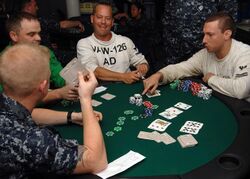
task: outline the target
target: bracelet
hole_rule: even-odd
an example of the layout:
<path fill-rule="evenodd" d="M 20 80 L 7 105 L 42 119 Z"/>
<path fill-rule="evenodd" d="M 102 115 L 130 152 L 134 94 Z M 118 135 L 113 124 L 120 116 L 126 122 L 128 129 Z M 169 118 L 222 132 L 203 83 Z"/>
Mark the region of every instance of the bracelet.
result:
<path fill-rule="evenodd" d="M 73 112 L 74 111 L 69 111 L 67 114 L 67 124 L 72 124 L 73 123 L 72 120 L 72 116 L 71 116 Z"/>

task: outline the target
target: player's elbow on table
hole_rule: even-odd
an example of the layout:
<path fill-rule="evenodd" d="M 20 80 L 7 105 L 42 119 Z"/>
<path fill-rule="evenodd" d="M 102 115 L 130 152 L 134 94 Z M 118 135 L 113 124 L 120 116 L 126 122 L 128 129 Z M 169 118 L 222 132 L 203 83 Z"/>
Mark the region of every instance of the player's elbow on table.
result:
<path fill-rule="evenodd" d="M 100 156 L 96 155 L 92 154 L 94 155 L 89 155 L 85 156 L 83 160 L 85 162 L 83 163 L 84 167 L 85 167 L 89 169 L 91 173 L 97 173 L 107 168 L 108 164 L 107 158 L 105 154 L 105 156 Z"/>
<path fill-rule="evenodd" d="M 235 97 L 239 99 L 244 99 L 248 97 L 249 97 L 250 91 L 250 86 L 249 84 L 249 88 L 247 84 L 242 84 L 240 88 L 234 89 L 235 93 Z"/>

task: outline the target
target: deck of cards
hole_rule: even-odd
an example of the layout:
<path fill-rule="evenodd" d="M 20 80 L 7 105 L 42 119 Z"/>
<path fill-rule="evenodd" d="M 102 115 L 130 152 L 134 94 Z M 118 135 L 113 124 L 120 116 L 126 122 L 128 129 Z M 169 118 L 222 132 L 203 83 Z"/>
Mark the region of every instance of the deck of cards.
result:
<path fill-rule="evenodd" d="M 168 134 L 166 132 L 161 134 L 162 133 L 158 133 L 157 131 L 150 132 L 140 131 L 137 137 L 140 139 L 151 140 L 156 141 L 158 143 L 162 142 L 167 145 L 172 143 L 176 142 L 176 140 Z"/>
<path fill-rule="evenodd" d="M 180 144 L 182 148 L 191 147 L 192 147 L 198 144 L 197 140 L 190 134 L 184 134 L 186 135 L 181 135 L 178 137 L 177 138 L 177 139 Z"/>

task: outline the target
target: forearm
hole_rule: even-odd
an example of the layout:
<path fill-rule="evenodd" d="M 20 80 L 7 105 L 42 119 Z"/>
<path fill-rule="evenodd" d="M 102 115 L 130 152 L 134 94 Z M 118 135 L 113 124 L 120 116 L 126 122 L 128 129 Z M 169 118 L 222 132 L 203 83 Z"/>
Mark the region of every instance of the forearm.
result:
<path fill-rule="evenodd" d="M 60 93 L 60 89 L 53 89 L 55 90 L 50 90 L 48 93 L 42 100 L 43 103 L 48 103 L 53 101 L 62 99 L 62 95 Z"/>
<path fill-rule="evenodd" d="M 101 67 L 97 67 L 94 72 L 96 77 L 101 80 L 110 81 L 122 81 L 123 77 L 123 74 L 121 73 L 116 72 L 112 71 L 109 70 Z"/>
<path fill-rule="evenodd" d="M 84 146 L 88 149 L 84 155 L 84 159 L 83 159 L 85 167 L 94 170 L 91 172 L 96 172 L 102 170 L 106 167 L 107 163 L 107 159 L 105 146 L 102 134 L 101 129 L 98 122 L 95 118 L 95 117 L 91 103 L 91 99 L 81 99 L 81 108 L 83 112 L 83 119 L 84 131 L 83 135 L 84 141 Z"/>
<path fill-rule="evenodd" d="M 56 111 L 47 109 L 39 108 L 35 108 L 32 112 L 32 117 L 36 124 L 41 125 L 54 125 L 63 124 L 67 123 L 67 113 L 69 112 Z"/>
<path fill-rule="evenodd" d="M 212 76 L 208 81 L 208 85 L 213 89 L 216 91 L 228 96 L 240 99 L 243 99 L 249 96 L 249 93 L 250 89 L 248 81 L 245 77 L 237 79 L 227 79 L 220 77 L 216 76 Z"/>

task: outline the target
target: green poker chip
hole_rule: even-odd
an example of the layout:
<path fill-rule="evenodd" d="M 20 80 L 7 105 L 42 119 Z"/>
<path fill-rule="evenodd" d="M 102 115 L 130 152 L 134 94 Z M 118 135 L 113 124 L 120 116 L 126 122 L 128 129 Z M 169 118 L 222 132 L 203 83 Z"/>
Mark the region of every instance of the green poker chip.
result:
<path fill-rule="evenodd" d="M 134 113 L 134 111 L 132 110 L 125 110 L 124 113 L 125 115 L 129 115 Z"/>
<path fill-rule="evenodd" d="M 106 131 L 106 136 L 110 137 L 114 135 L 115 133 L 112 131 L 108 131 L 107 133 Z"/>
<path fill-rule="evenodd" d="M 132 115 L 131 120 L 135 120 L 134 121 L 139 119 L 139 117 L 137 116 L 133 116 Z"/>
<path fill-rule="evenodd" d="M 123 117 L 118 117 L 118 120 L 121 121 L 125 121 L 126 119 L 126 117 L 125 117 L 121 116 Z"/>
<path fill-rule="evenodd" d="M 116 124 L 120 126 L 123 125 L 124 125 L 124 121 L 118 121 Z"/>
<path fill-rule="evenodd" d="M 114 131 L 118 132 L 122 130 L 122 127 L 118 126 L 116 126 L 115 128 L 114 126 Z"/>
<path fill-rule="evenodd" d="M 154 105 L 153 104 L 152 109 L 156 109 L 160 106 L 157 105 Z"/>

